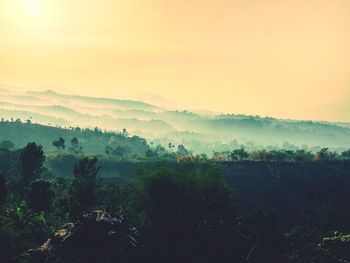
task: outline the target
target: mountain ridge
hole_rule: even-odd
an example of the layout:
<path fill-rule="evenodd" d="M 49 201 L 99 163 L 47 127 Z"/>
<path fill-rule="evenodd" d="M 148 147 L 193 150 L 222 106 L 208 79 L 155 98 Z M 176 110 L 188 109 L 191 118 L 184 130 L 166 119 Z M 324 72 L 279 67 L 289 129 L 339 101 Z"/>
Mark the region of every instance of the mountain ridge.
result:
<path fill-rule="evenodd" d="M 0 117 L 7 120 L 11 119 L 20 119 L 41 124 L 65 127 L 99 128 L 103 129 L 119 131 L 126 129 L 131 133 L 141 136 L 151 141 L 166 146 L 170 142 L 187 145 L 191 149 L 195 151 L 211 152 L 230 147 L 238 147 L 242 144 L 249 145 L 253 148 L 266 147 L 273 147 L 277 148 L 284 144 L 293 147 L 332 147 L 336 149 L 350 147 L 350 124 L 320 121 L 292 120 L 286 120 L 274 118 L 240 114 L 218 114 L 207 112 L 201 114 L 193 111 L 164 109 L 157 106 L 139 101 L 90 97 L 84 96 L 61 94 L 53 90 L 39 91 L 14 92 L 4 89 L 0 89 Z"/>

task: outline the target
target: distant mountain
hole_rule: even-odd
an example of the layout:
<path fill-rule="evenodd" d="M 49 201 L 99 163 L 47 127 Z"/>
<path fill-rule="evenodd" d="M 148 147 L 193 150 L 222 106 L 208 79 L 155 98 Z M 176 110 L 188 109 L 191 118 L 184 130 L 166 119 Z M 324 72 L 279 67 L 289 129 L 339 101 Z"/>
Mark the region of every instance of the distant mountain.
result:
<path fill-rule="evenodd" d="M 294 149 L 301 148 L 315 151 L 323 147 L 328 147 L 339 150 L 350 148 L 350 123 L 317 122 L 309 121 L 283 120 L 273 118 L 235 114 L 227 115 L 215 113 L 203 110 L 194 112 L 188 111 L 169 110 L 170 107 L 160 107 L 141 101 L 100 98 L 62 94 L 49 90 L 41 92 L 34 91 L 20 92 L 13 92 L 5 87 L 0 87 L 0 117 L 4 120 L 14 120 L 19 119 L 23 122 L 29 122 L 62 127 L 86 127 L 91 128 L 98 127 L 102 129 L 117 131 L 127 129 L 129 133 L 142 136 L 154 142 L 167 146 L 169 142 L 176 144 L 182 144 L 196 152 L 203 152 L 210 153 L 214 151 L 231 149 L 244 144 L 250 149 L 263 148 L 276 148 L 280 147 Z M 167 103 L 167 99 L 152 96 L 154 101 L 161 99 L 162 104 Z"/>
<path fill-rule="evenodd" d="M 178 107 L 176 104 L 165 98 L 156 94 L 151 93 L 147 92 L 149 93 L 143 93 L 135 97 L 139 99 L 137 100 L 143 101 L 150 104 L 155 105 L 164 109 L 178 109 Z"/>
<path fill-rule="evenodd" d="M 72 95 L 59 94 L 51 90 L 48 90 L 44 92 L 38 92 L 30 91 L 26 92 L 27 95 L 38 98 L 42 99 L 57 100 L 63 102 L 68 102 L 72 101 L 80 103 L 85 103 L 93 105 L 99 105 L 103 107 L 103 108 L 108 107 L 113 107 L 127 109 L 153 110 L 157 110 L 157 107 L 140 101 L 124 100 L 113 99 L 107 98 L 97 98 Z"/>

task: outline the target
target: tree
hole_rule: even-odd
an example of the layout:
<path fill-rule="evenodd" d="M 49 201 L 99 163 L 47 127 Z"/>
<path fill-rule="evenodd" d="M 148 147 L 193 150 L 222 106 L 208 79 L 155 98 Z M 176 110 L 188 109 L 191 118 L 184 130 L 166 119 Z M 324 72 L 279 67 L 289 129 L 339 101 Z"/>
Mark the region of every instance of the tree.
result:
<path fill-rule="evenodd" d="M 37 180 L 32 181 L 26 192 L 27 199 L 29 207 L 34 209 L 34 211 L 38 212 L 43 211 L 47 211 L 51 208 L 53 200 L 54 194 L 54 190 L 53 192 L 51 181 L 39 179 Z"/>
<path fill-rule="evenodd" d="M 250 153 L 251 157 L 250 155 L 251 160 L 258 161 L 265 161 L 265 157 L 267 153 L 266 150 L 257 150 Z"/>
<path fill-rule="evenodd" d="M 269 161 L 280 162 L 290 161 L 290 150 L 272 150 L 268 152 L 267 156 Z"/>
<path fill-rule="evenodd" d="M 26 147 L 24 147 L 20 153 L 19 158 L 19 164 L 21 179 L 20 179 L 22 187 L 26 187 L 27 186 L 34 180 L 39 178 L 42 172 L 43 168 L 43 164 L 45 160 L 46 156 L 45 158 L 44 152 L 41 145 L 37 145 L 36 143 L 28 143 Z"/>
<path fill-rule="evenodd" d="M 119 158 L 122 159 L 126 153 L 126 149 L 122 146 L 118 145 L 113 151 L 113 154 Z"/>
<path fill-rule="evenodd" d="M 292 156 L 293 156 L 293 160 L 296 162 L 301 162 L 312 161 L 314 159 L 314 155 L 309 151 L 303 150 L 298 150 L 294 152 Z"/>
<path fill-rule="evenodd" d="M 76 154 L 81 153 L 82 149 L 82 146 L 80 146 L 79 141 L 75 136 L 72 140 L 71 138 L 71 145 L 70 150 Z"/>
<path fill-rule="evenodd" d="M 65 148 L 65 141 L 61 136 L 57 141 L 53 141 L 52 145 L 57 148 L 58 155 L 58 157 L 60 153 L 60 149 L 64 150 Z"/>
<path fill-rule="evenodd" d="M 145 157 L 149 159 L 154 159 L 158 158 L 158 156 L 157 152 L 151 149 L 148 149 L 145 153 Z"/>
<path fill-rule="evenodd" d="M 342 159 L 350 159 L 350 149 L 349 149 L 345 151 L 343 151 L 341 155 Z"/>
<path fill-rule="evenodd" d="M 195 172 L 189 172 L 174 170 L 164 166 L 159 166 L 140 178 L 141 185 L 135 186 L 134 191 L 141 191 L 136 193 L 129 193 L 131 197 L 141 196 L 140 204 L 136 204 L 135 210 L 144 210 L 146 214 L 146 224 L 151 226 L 152 236 L 156 236 L 151 246 L 155 247 L 158 259 L 149 262 L 173 262 L 228 262 L 222 260 L 228 255 L 224 253 L 237 253 L 233 249 L 235 237 L 233 226 L 233 211 L 231 205 L 232 192 L 221 176 L 210 167 L 206 167 Z"/>
<path fill-rule="evenodd" d="M 223 152 L 219 152 L 215 151 L 213 153 L 212 159 L 215 161 L 224 161 L 225 159 L 225 158 L 222 153 Z"/>
<path fill-rule="evenodd" d="M 156 146 L 154 151 L 156 152 L 157 156 L 162 157 L 166 155 L 167 153 L 166 149 L 162 146 L 160 145 L 158 145 Z"/>
<path fill-rule="evenodd" d="M 316 156 L 317 160 L 323 161 L 328 159 L 328 153 L 329 155 L 328 148 L 323 148 L 318 152 L 317 152 Z"/>
<path fill-rule="evenodd" d="M 113 148 L 109 145 L 107 145 L 105 149 L 105 153 L 108 155 L 111 155 L 113 151 Z"/>
<path fill-rule="evenodd" d="M 12 142 L 8 140 L 5 140 L 1 142 L 0 147 L 1 148 L 8 150 L 14 150 L 15 148 L 15 144 Z"/>
<path fill-rule="evenodd" d="M 245 149 L 243 145 L 239 148 L 241 149 L 236 149 L 232 151 L 231 156 L 232 160 L 238 160 L 243 161 L 243 160 L 248 158 L 249 156 L 249 154 Z"/>
<path fill-rule="evenodd" d="M 190 154 L 188 150 L 181 144 L 179 145 L 178 146 L 177 154 L 181 156 L 186 157 Z"/>
<path fill-rule="evenodd" d="M 169 151 L 170 151 L 174 150 L 172 149 L 175 148 L 175 145 L 170 142 L 168 144 Z"/>
<path fill-rule="evenodd" d="M 75 212 L 84 211 L 88 210 L 96 204 L 96 196 L 97 176 L 101 167 L 97 165 L 98 158 L 90 158 L 86 157 L 78 161 L 74 166 L 74 178 L 70 188 L 71 202 L 74 203 L 73 208 Z"/>
<path fill-rule="evenodd" d="M 119 159 L 123 159 L 125 156 L 127 152 L 127 148 L 120 145 L 116 146 L 118 147 L 113 148 L 113 147 L 108 145 L 105 150 L 106 154 L 111 155 L 117 156 Z"/>
<path fill-rule="evenodd" d="M 6 184 L 6 181 L 3 175 L 0 172 L 0 204 L 1 204 L 5 201 L 7 197 L 8 191 Z"/>
<path fill-rule="evenodd" d="M 122 132 L 122 135 L 126 137 L 129 135 L 128 131 L 124 128 Z"/>
<path fill-rule="evenodd" d="M 328 161 L 337 159 L 338 156 L 336 152 L 330 152 L 328 148 L 323 148 L 318 152 L 316 154 L 316 160 L 321 161 Z"/>

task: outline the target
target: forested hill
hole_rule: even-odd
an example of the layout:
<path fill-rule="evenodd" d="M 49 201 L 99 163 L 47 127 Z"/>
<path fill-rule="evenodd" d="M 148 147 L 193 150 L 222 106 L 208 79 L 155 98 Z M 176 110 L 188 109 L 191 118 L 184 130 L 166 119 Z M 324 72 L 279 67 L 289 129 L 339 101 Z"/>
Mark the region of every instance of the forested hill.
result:
<path fill-rule="evenodd" d="M 127 136 L 127 132 L 104 132 L 96 128 L 92 130 L 88 129 L 74 128 L 68 129 L 57 127 L 46 126 L 37 124 L 16 122 L 0 122 L 0 141 L 9 141 L 13 143 L 15 148 L 22 148 L 29 142 L 35 142 L 42 145 L 46 153 L 61 151 L 81 151 L 90 154 L 104 154 L 107 147 L 113 148 L 118 146 L 122 147 L 131 156 L 144 155 L 149 148 L 145 139 L 137 136 Z M 64 145 L 58 145 L 58 148 L 53 145 L 54 142 L 58 142 L 61 137 L 64 141 Z M 72 139 L 77 138 L 77 143 L 72 145 Z"/>
<path fill-rule="evenodd" d="M 166 147 L 169 142 L 186 145 L 188 149 L 196 153 L 203 153 L 210 154 L 214 151 L 219 151 L 236 148 L 244 144 L 249 151 L 263 148 L 274 149 L 287 149 L 294 150 L 302 148 L 315 152 L 324 147 L 328 147 L 333 150 L 341 151 L 350 148 L 350 124 L 315 121 L 287 120 L 265 117 L 237 114 L 220 114 L 211 112 L 179 110 L 162 108 L 139 101 L 78 96 L 61 94 L 50 90 L 41 92 L 15 92 L 11 90 L 0 89 L 0 118 L 4 121 L 13 121 L 18 120 L 52 126 L 67 127 L 77 127 L 93 129 L 97 126 L 102 129 L 117 130 L 127 129 L 130 133 L 140 136 L 155 144 L 159 144 Z"/>

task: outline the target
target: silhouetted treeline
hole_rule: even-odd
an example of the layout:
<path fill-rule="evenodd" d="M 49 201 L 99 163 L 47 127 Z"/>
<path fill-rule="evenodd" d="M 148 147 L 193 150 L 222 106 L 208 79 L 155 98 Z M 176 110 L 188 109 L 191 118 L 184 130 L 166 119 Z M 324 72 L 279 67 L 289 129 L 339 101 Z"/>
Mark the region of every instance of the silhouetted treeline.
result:
<path fill-rule="evenodd" d="M 0 184 L 0 262 L 33 262 L 37 263 L 96 262 L 258 262 L 266 263 L 277 262 L 346 262 L 350 260 L 350 216 L 349 212 L 350 162 L 346 160 L 331 161 L 325 157 L 316 162 L 285 162 L 280 160 L 256 162 L 245 161 L 249 156 L 240 149 L 231 152 L 238 155 L 238 162 L 222 162 L 204 161 L 176 162 L 168 161 L 149 163 L 142 169 L 142 163 L 138 163 L 139 169 L 134 176 L 118 183 L 101 176 L 101 164 L 97 158 L 77 154 L 65 177 L 57 177 L 45 166 L 46 158 L 42 146 L 31 142 L 21 149 L 1 149 Z M 173 150 L 187 158 L 192 154 L 184 147 Z M 325 150 L 317 155 L 329 153 Z M 175 148 L 169 145 L 169 151 Z M 122 160 L 114 161 L 121 164 Z"/>

